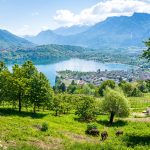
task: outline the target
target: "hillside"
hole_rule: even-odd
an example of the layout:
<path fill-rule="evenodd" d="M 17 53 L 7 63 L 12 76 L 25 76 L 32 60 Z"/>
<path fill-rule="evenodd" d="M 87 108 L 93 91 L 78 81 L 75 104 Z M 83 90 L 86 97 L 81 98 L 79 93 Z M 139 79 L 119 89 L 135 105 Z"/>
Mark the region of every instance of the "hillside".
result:
<path fill-rule="evenodd" d="M 22 47 L 26 48 L 24 47 L 31 47 L 35 45 L 30 42 L 26 40 L 11 33 L 5 30 L 0 30 L 0 50 L 3 49 L 13 48 L 11 49 L 15 48 Z"/>
<path fill-rule="evenodd" d="M 76 41 L 77 45 L 79 42 L 79 46 L 81 44 L 90 47 L 110 47 L 108 46 L 119 47 L 137 46 L 141 46 L 143 45 L 142 42 L 150 37 L 150 14 L 138 13 L 134 13 L 133 16 L 129 17 L 124 16 L 118 17 L 112 17 L 107 19 L 103 22 L 98 23 L 87 31 L 81 34 L 77 35 L 76 39 L 80 39 L 80 41 Z"/>
<path fill-rule="evenodd" d="M 33 114 L 30 109 L 27 113 L 24 109 L 24 111 L 20 113 L 16 110 L 8 109 L 0 107 L 0 119 L 1 121 L 0 126 L 1 140 L 0 144 L 9 150 L 49 150 L 53 149 L 60 150 L 83 150 L 87 149 L 94 150 L 102 149 L 106 150 L 111 149 L 120 149 L 127 150 L 125 149 L 136 150 L 149 150 L 150 146 L 149 139 L 150 141 L 150 131 L 149 129 L 150 125 L 149 118 L 139 118 L 131 116 L 131 117 L 126 119 L 130 121 L 121 120 L 121 118 L 117 118 L 115 122 L 112 127 L 107 126 L 108 116 L 106 115 L 99 115 L 94 123 L 97 126 L 101 133 L 106 129 L 108 133 L 108 140 L 102 141 L 100 136 L 96 137 L 91 136 L 84 134 L 88 124 L 87 122 L 83 122 L 77 121 L 78 116 L 74 115 L 72 112 L 68 114 L 63 114 L 59 116 L 55 116 L 53 111 L 48 111 L 42 112 L 42 110 L 36 114 Z M 141 99 L 141 97 L 135 98 L 130 98 L 131 106 L 137 111 L 141 105 L 145 106 L 145 100 L 149 97 L 147 96 Z M 40 128 L 43 123 L 48 123 L 48 130 L 45 132 L 40 130 Z M 124 134 L 118 137 L 114 134 L 118 130 L 124 131 Z M 138 103 L 140 99 L 143 103 Z"/>
<path fill-rule="evenodd" d="M 126 47 L 137 46 L 142 47 L 143 45 L 142 41 L 147 40 L 150 36 L 150 14 L 142 13 L 134 13 L 133 15 L 128 17 L 129 16 L 111 17 L 106 19 L 105 21 L 98 23 L 90 28 L 84 32 L 77 34 L 65 36 L 59 35 L 55 33 L 53 32 L 55 31 L 45 31 L 40 33 L 36 36 L 29 39 L 28 40 L 37 44 L 63 44 L 81 46 L 94 48 L 111 47 L 116 47 L 114 48 L 121 47 Z"/>
<path fill-rule="evenodd" d="M 40 45 L 42 45 L 45 44 L 43 45 L 48 44 L 53 44 L 57 43 L 57 41 L 61 38 L 63 37 L 61 36 L 56 34 L 52 31 L 51 30 L 48 30 L 40 32 L 37 36 L 25 36 L 26 39 L 34 43 Z"/>
<path fill-rule="evenodd" d="M 93 52 L 94 50 L 81 47 L 77 46 L 61 45 L 52 44 L 50 45 L 43 45 L 30 48 L 20 48 L 13 50 L 12 49 L 4 50 L 0 53 L 0 59 L 6 62 L 9 61 L 22 61 L 26 60 L 39 61 L 45 61 L 51 59 L 63 59 L 67 58 L 83 56 L 85 54 L 89 52 Z"/>

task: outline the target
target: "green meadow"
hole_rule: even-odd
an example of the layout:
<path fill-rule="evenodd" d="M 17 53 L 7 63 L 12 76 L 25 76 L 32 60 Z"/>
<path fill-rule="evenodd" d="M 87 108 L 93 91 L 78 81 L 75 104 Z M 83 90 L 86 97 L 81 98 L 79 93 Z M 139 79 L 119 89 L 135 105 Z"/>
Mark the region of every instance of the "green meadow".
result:
<path fill-rule="evenodd" d="M 108 125 L 109 115 L 98 115 L 94 123 L 96 125 L 100 132 L 107 131 L 108 133 L 108 138 L 104 141 L 102 141 L 100 136 L 95 137 L 85 134 L 88 122 L 82 122 L 78 121 L 78 117 L 72 112 L 69 114 L 63 114 L 59 116 L 55 116 L 53 111 L 40 111 L 35 114 L 32 113 L 30 109 L 28 111 L 24 109 L 23 111 L 19 113 L 18 110 L 12 109 L 5 106 L 0 108 L 0 149 L 17 150 L 40 150 L 44 149 L 46 150 L 50 149 L 67 150 L 98 150 L 96 149 L 111 150 L 123 149 L 146 150 L 150 150 L 150 118 L 147 116 L 140 117 L 132 115 L 133 109 L 138 110 L 136 114 L 140 114 L 150 103 L 146 101 L 149 99 L 150 101 L 150 94 L 146 94 L 145 96 L 141 97 L 135 97 L 129 98 L 131 106 L 131 113 L 129 118 L 115 118 L 115 123 L 111 126 Z M 47 123 L 48 127 L 48 131 L 41 131 L 40 128 L 43 123 Z M 124 134 L 117 137 L 115 134 L 118 129 L 124 132 Z"/>

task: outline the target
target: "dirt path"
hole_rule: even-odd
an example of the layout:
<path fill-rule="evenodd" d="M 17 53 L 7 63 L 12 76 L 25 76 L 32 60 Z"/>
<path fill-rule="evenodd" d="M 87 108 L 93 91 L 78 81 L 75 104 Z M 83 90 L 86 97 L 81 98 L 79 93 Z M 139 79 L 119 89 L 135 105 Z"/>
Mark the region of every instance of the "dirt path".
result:
<path fill-rule="evenodd" d="M 148 118 L 127 118 L 124 120 L 135 122 L 150 122 L 150 117 Z"/>

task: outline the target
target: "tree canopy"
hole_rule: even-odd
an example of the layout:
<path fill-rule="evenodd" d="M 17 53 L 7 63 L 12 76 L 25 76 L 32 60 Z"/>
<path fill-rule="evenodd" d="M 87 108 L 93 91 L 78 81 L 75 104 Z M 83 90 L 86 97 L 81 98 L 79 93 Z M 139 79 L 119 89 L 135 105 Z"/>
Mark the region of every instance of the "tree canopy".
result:
<path fill-rule="evenodd" d="M 110 89 L 111 88 L 107 88 L 105 92 L 105 98 L 102 103 L 102 105 L 103 111 L 108 112 L 110 114 L 110 118 L 109 123 L 112 124 L 114 119 L 115 114 L 116 115 L 120 117 L 124 117 L 129 115 L 129 105 L 127 100 L 123 94 L 119 91 L 120 92 Z"/>
<path fill-rule="evenodd" d="M 145 42 L 144 41 L 146 48 L 147 46 L 147 50 L 144 51 L 142 57 L 148 60 L 149 62 L 150 60 L 150 37 L 149 40 Z"/>

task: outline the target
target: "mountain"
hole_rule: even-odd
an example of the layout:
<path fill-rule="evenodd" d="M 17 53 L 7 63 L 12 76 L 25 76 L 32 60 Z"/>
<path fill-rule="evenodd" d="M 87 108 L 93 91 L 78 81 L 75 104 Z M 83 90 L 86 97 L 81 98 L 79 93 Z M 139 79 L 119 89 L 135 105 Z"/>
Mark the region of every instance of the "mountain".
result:
<path fill-rule="evenodd" d="M 0 49 L 4 49 L 13 48 L 11 49 L 15 48 L 24 47 L 22 48 L 31 47 L 35 45 L 30 42 L 26 40 L 11 33 L 5 30 L 1 30 L 0 28 Z"/>
<path fill-rule="evenodd" d="M 48 30 L 47 30 L 40 32 L 38 35 L 34 36 L 25 36 L 26 39 L 36 44 L 41 45 L 46 44 L 44 45 L 49 44 L 53 44 L 57 43 L 57 42 L 61 37 L 61 35 L 58 35 L 53 32 L 54 31 Z"/>
<path fill-rule="evenodd" d="M 140 13 L 134 13 L 133 15 L 129 17 L 125 16 L 115 17 L 111 17 L 102 22 L 98 23 L 92 27 L 87 31 L 83 33 L 76 35 L 77 36 L 72 38 L 75 39 L 81 39 L 77 41 L 74 42 L 78 45 L 82 45 L 81 44 L 88 47 L 110 47 L 108 46 L 116 47 L 120 47 L 137 46 L 141 46 L 143 45 L 142 41 L 148 39 L 150 36 L 150 14 Z"/>
<path fill-rule="evenodd" d="M 112 47 L 116 48 L 120 47 L 124 47 L 139 46 L 139 47 L 144 46 L 142 42 L 150 37 L 150 14 L 142 13 L 135 13 L 131 16 L 127 16 L 113 17 L 108 18 L 104 21 L 96 24 L 88 29 L 84 32 L 72 35 L 65 36 L 59 35 L 50 30 L 46 31 L 43 31 L 36 36 L 29 39 L 32 42 L 38 44 L 56 44 L 71 45 L 88 47 L 93 48 Z"/>
<path fill-rule="evenodd" d="M 75 26 L 67 27 L 61 27 L 54 30 L 52 31 L 55 33 L 59 35 L 67 36 L 70 35 L 78 34 L 84 32 L 90 28 L 90 26 L 85 26 L 73 25 Z"/>

